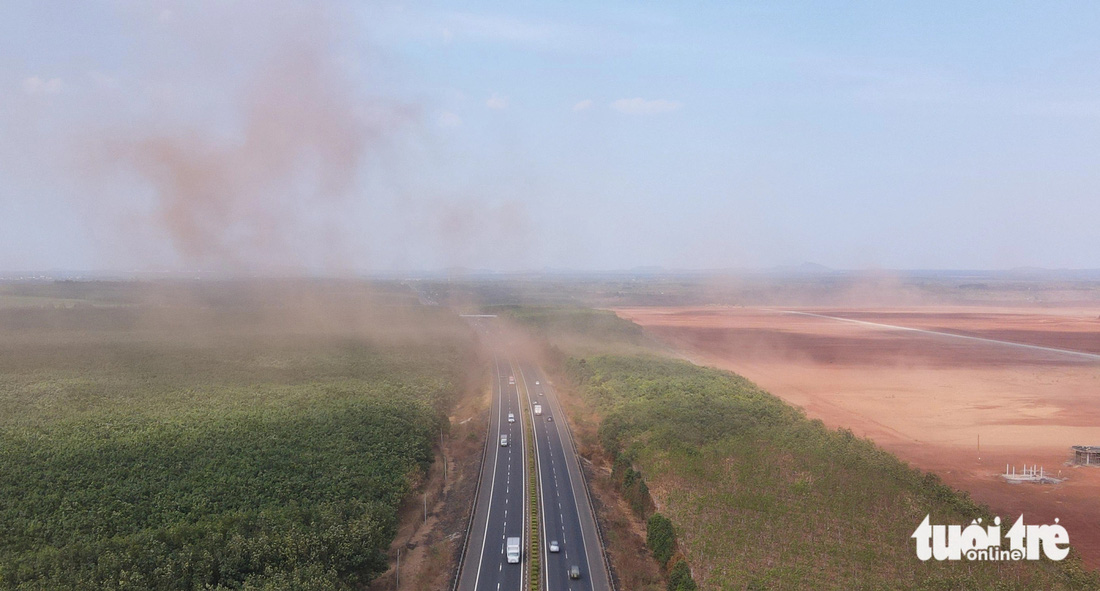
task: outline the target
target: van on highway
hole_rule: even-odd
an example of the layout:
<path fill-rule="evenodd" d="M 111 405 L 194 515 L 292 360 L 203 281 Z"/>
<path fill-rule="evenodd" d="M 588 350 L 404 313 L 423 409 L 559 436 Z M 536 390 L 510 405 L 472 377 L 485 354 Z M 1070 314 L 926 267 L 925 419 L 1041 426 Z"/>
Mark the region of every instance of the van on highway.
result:
<path fill-rule="evenodd" d="M 515 421 L 515 417 L 514 413 L 508 413 L 508 415 L 507 419 L 509 423 L 514 423 Z"/>
<path fill-rule="evenodd" d="M 507 562 L 511 564 L 520 563 L 520 537 L 508 537 L 506 540 L 506 552 Z"/>
<path fill-rule="evenodd" d="M 508 446 L 508 435 L 501 435 L 500 440 L 500 445 L 503 446 Z"/>
<path fill-rule="evenodd" d="M 538 415 L 542 415 L 542 408 L 541 404 L 535 404 L 534 407 L 534 414 L 538 416 Z"/>

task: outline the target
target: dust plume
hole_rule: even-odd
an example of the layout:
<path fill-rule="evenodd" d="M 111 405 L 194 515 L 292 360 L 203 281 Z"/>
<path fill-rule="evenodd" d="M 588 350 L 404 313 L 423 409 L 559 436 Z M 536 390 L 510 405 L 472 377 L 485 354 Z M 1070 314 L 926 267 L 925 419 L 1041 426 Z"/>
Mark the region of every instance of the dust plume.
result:
<path fill-rule="evenodd" d="M 227 6 L 206 2 L 186 6 L 193 20 L 166 8 L 159 14 L 171 27 L 164 27 L 195 63 L 178 75 L 171 60 L 158 62 L 151 77 L 174 96 L 186 95 L 189 84 L 206 85 L 213 93 L 213 112 L 187 118 L 171 112 L 180 100 L 163 100 L 130 124 L 89 128 L 80 140 L 78 157 L 88 176 L 100 182 L 96 207 L 104 211 L 138 210 L 138 215 L 120 218 L 162 230 L 153 234 L 166 237 L 177 260 L 186 267 L 232 272 L 256 272 L 322 270 L 329 273 L 348 268 L 351 248 L 347 243 L 350 231 L 342 221 L 342 211 L 364 197 L 364 177 L 390 147 L 394 134 L 416 123 L 416 108 L 357 89 L 348 74 L 347 23 L 353 19 L 338 10 L 321 10 L 303 3 L 282 0 L 277 2 L 242 2 Z M 135 205 L 113 197 L 111 182 L 132 181 L 144 189 L 143 201 Z M 242 28 L 249 31 L 241 43 Z"/>

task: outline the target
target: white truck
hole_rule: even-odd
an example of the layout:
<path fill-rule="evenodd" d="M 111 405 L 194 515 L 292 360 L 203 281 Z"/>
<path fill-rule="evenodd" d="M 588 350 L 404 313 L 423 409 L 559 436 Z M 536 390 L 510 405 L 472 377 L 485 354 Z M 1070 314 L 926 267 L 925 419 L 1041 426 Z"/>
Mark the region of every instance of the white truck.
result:
<path fill-rule="evenodd" d="M 508 537 L 506 540 L 506 558 L 508 563 L 513 564 L 520 562 L 520 549 L 521 539 L 518 537 Z"/>
<path fill-rule="evenodd" d="M 534 413 L 537 417 L 542 415 L 542 405 L 540 404 L 534 404 L 533 409 L 534 407 Z"/>

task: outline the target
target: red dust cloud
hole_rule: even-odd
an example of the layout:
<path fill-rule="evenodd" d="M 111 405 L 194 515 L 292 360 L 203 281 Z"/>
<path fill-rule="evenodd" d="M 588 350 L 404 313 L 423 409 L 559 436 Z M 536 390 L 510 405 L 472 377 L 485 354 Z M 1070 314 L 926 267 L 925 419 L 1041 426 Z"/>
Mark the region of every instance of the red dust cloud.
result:
<path fill-rule="evenodd" d="M 177 23 L 171 28 L 181 45 L 209 62 L 200 63 L 200 79 L 207 79 L 225 112 L 220 121 L 217 113 L 199 122 L 175 123 L 171 114 L 154 110 L 154 120 L 96 130 L 82 142 L 85 153 L 82 159 L 91 177 L 110 182 L 122 178 L 146 189 L 149 201 L 139 222 L 158 226 L 183 264 L 224 271 L 266 269 L 341 268 L 347 255 L 342 243 L 341 207 L 360 195 L 364 164 L 385 148 L 391 134 L 415 122 L 415 109 L 387 100 L 362 96 L 342 68 L 335 40 L 341 32 L 338 18 L 288 2 L 245 3 L 233 9 L 207 11 L 208 19 L 223 12 L 234 24 L 259 27 L 260 55 L 235 60 L 233 54 L 211 59 L 199 45 L 211 41 L 229 53 L 237 47 L 233 40 L 217 37 L 238 34 L 238 27 L 217 23 Z M 109 190 L 99 191 L 99 204 L 109 211 L 126 207 L 111 201 Z"/>

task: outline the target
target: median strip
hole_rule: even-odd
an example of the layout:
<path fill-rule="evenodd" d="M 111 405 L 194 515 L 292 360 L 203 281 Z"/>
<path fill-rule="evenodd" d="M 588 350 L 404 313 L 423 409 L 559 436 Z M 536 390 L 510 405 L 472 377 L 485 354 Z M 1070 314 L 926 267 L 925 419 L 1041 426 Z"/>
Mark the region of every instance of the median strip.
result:
<path fill-rule="evenodd" d="M 531 519 L 529 521 L 529 543 L 528 554 L 530 558 L 529 579 L 529 590 L 534 591 L 541 589 L 540 580 L 540 555 L 539 551 L 540 545 L 538 499 L 538 472 L 536 459 L 533 418 L 530 411 L 530 398 L 528 394 L 524 412 L 529 428 L 526 435 L 531 451 L 527 456 L 529 471 L 529 502 Z"/>

